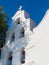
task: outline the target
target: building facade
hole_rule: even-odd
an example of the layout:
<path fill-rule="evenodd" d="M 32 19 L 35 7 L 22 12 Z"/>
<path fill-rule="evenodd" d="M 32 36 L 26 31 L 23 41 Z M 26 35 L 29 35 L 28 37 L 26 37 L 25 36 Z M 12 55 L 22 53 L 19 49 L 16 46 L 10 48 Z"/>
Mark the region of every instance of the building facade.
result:
<path fill-rule="evenodd" d="M 2 48 L 2 52 L 1 56 L 2 60 L 2 65 L 48 65 L 49 63 L 49 17 L 48 19 L 49 15 L 49 9 L 46 13 L 46 14 L 43 18 L 40 24 L 39 25 L 35 27 L 35 23 L 31 18 L 30 20 L 30 15 L 25 11 L 21 9 L 22 7 L 19 8 L 19 9 L 12 18 L 12 24 L 10 28 L 7 32 L 7 33 L 6 37 L 7 35 L 6 40 L 6 45 Z"/>
<path fill-rule="evenodd" d="M 26 54 L 27 56 L 25 49 L 25 48 L 29 42 L 28 42 L 31 38 L 31 37 L 33 34 L 33 28 L 35 27 L 35 23 L 31 18 L 30 20 L 30 16 L 26 11 L 22 10 L 21 9 L 21 5 L 19 9 L 12 18 L 12 24 L 10 28 L 7 32 L 6 39 L 6 45 L 3 47 L 2 52 L 2 62 L 3 64 L 1 65 L 18 65 L 25 64 L 26 63 L 25 59 L 26 61 Z M 3 53 L 4 53 L 4 54 L 3 55 Z"/>

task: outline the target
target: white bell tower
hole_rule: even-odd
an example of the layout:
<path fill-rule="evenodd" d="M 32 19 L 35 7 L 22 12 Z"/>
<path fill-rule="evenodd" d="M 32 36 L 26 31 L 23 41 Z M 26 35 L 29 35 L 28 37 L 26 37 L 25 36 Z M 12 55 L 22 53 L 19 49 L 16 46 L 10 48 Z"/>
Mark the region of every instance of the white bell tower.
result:
<path fill-rule="evenodd" d="M 30 16 L 26 11 L 22 10 L 22 6 L 20 6 L 19 9 L 12 18 L 14 24 L 15 23 L 16 24 L 15 33 L 15 38 L 16 46 L 15 47 L 17 48 L 16 55 L 14 55 L 14 56 L 13 60 L 14 58 L 13 65 L 18 65 L 25 64 L 25 46 L 29 43 L 27 41 L 31 34 L 33 34 L 33 28 L 35 27 L 35 23 L 31 18 L 30 20 Z M 18 60 L 17 61 L 17 59 L 18 59 Z M 15 62 L 15 63 L 14 64 L 14 62 Z"/>
<path fill-rule="evenodd" d="M 21 65 L 21 64 L 24 64 L 25 65 L 26 62 L 26 51 L 25 51 L 25 48 L 26 48 L 27 44 L 29 43 L 29 41 L 33 33 L 33 28 L 35 27 L 35 22 L 32 19 L 30 19 L 30 15 L 26 11 L 22 10 L 22 6 L 19 7 L 18 11 L 15 13 L 15 15 L 12 17 L 12 25 L 11 25 L 11 28 L 7 31 L 6 46 L 5 47 L 8 47 L 3 49 L 4 52 L 6 52 L 5 54 L 3 53 L 5 57 L 4 59 L 4 63 L 2 64 L 7 65 L 7 64 L 10 64 L 10 65 L 12 64 L 12 65 Z M 4 49 L 7 49 L 4 51 Z M 11 55 L 9 56 L 9 55 Z M 6 56 L 8 56 L 6 57 Z M 13 57 L 11 58 L 11 57 Z M 8 50 L 8 51 L 7 51 Z M 12 52 L 12 53 L 11 53 Z M 10 56 L 11 56 L 11 57 Z M 6 58 L 6 59 L 5 59 Z"/>
<path fill-rule="evenodd" d="M 16 32 L 16 36 L 15 34 L 16 38 L 17 39 L 18 39 L 27 35 L 33 32 L 33 28 L 35 27 L 35 23 L 31 18 L 30 20 L 30 16 L 26 11 L 22 10 L 22 6 L 20 6 L 19 9 L 12 18 L 13 22 L 16 23 L 16 31 L 15 29 Z"/>

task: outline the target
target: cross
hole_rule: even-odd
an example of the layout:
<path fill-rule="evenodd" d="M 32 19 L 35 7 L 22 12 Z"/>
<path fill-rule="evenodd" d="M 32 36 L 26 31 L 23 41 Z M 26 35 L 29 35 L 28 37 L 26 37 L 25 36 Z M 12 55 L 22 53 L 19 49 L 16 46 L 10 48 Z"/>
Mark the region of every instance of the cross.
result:
<path fill-rule="evenodd" d="M 22 6 L 21 7 L 20 5 L 19 10 L 22 10 Z"/>

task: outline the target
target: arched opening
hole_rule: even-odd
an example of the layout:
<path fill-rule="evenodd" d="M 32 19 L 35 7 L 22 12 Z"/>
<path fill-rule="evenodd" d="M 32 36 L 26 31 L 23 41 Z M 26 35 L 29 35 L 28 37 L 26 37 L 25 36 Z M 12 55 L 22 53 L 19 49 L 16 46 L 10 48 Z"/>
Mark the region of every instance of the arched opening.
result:
<path fill-rule="evenodd" d="M 11 37 L 11 41 L 13 42 L 15 38 L 15 34 L 13 33 Z"/>
<path fill-rule="evenodd" d="M 10 43 L 14 42 L 15 39 L 15 35 L 14 31 L 11 35 Z"/>
<path fill-rule="evenodd" d="M 21 36 L 19 37 L 24 37 L 24 31 L 25 33 L 24 28 L 22 28 L 21 31 Z"/>
<path fill-rule="evenodd" d="M 25 53 L 24 46 L 21 50 L 21 64 L 24 64 L 25 62 Z"/>
<path fill-rule="evenodd" d="M 12 52 L 9 52 L 8 57 L 8 65 L 12 65 Z"/>
<path fill-rule="evenodd" d="M 20 19 L 19 17 L 16 21 L 17 24 L 20 24 Z"/>

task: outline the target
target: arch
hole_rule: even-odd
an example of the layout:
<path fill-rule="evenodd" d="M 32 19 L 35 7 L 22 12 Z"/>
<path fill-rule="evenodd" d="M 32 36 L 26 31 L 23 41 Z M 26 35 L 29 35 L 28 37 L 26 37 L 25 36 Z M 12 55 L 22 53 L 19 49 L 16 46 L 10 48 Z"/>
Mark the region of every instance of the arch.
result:
<path fill-rule="evenodd" d="M 17 24 L 20 24 L 20 19 L 19 17 L 16 21 Z"/>
<path fill-rule="evenodd" d="M 25 33 L 24 28 L 25 27 L 21 28 L 20 34 L 21 32 L 21 37 L 24 37 L 24 31 Z"/>
<path fill-rule="evenodd" d="M 22 65 L 23 64 L 25 63 L 25 50 L 24 49 L 26 48 L 22 47 L 20 51 L 21 55 L 21 61 L 20 59 Z"/>
<path fill-rule="evenodd" d="M 8 65 L 12 65 L 12 52 L 11 50 L 8 54 Z"/>
<path fill-rule="evenodd" d="M 15 39 L 15 33 L 13 32 L 11 36 L 11 41 L 13 42 Z"/>
<path fill-rule="evenodd" d="M 8 55 L 8 59 L 11 60 L 12 60 L 12 52 L 10 51 Z"/>

